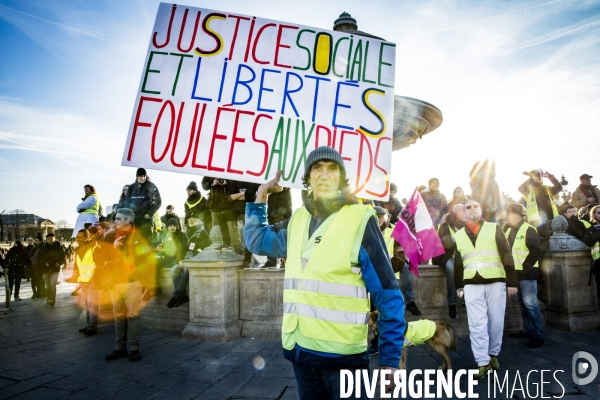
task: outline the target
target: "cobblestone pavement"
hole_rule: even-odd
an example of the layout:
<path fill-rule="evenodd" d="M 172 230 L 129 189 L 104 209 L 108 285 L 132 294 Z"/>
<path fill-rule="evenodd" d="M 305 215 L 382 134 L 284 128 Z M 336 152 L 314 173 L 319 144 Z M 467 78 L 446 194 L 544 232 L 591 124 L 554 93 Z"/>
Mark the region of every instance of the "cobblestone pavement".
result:
<path fill-rule="evenodd" d="M 86 337 L 76 331 L 84 326 L 74 297 L 69 295 L 75 285 L 62 283 L 58 287 L 56 307 L 47 306 L 43 300 L 32 300 L 29 282 L 23 282 L 21 297 L 25 300 L 11 303 L 12 312 L 0 312 L 0 399 L 104 399 L 182 399 L 195 398 L 215 400 L 222 399 L 297 399 L 298 395 L 291 364 L 282 357 L 280 340 L 241 338 L 229 343 L 202 342 L 182 339 L 178 333 L 142 328 L 141 361 L 134 363 L 125 358 L 106 363 L 104 357 L 114 349 L 114 328 L 112 324 L 100 324 L 98 336 Z M 524 347 L 525 341 L 505 337 L 499 360 L 502 367 L 500 381 L 508 374 L 503 392 L 496 387 L 496 396 L 486 380 L 480 381 L 475 390 L 480 399 L 507 398 L 525 399 L 564 395 L 563 399 L 600 399 L 600 373 L 590 385 L 576 386 L 571 377 L 572 356 L 578 351 L 586 351 L 600 361 L 600 331 L 568 332 L 547 328 L 544 347 L 531 350 Z M 441 360 L 427 345 L 410 349 L 407 370 L 438 368 Z M 457 351 L 452 356 L 454 371 L 475 366 L 468 337 L 461 337 Z M 1 277 L 0 301 L 4 301 L 4 283 Z M 550 370 L 543 375 L 544 386 L 541 393 L 541 370 Z M 467 380 L 462 378 L 460 388 L 466 390 Z M 407 393 L 407 398 L 421 398 L 418 394 Z M 374 355 L 371 365 L 376 367 L 378 359 Z"/>

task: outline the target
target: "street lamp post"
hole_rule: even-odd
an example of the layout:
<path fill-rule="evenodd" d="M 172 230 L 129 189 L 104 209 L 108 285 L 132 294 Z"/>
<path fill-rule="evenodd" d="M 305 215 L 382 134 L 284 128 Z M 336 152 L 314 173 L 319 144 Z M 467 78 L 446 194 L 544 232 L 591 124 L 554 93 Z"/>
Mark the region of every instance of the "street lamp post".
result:
<path fill-rule="evenodd" d="M 567 191 L 566 186 L 568 186 L 568 182 L 565 178 L 564 173 L 561 177 L 560 184 L 561 184 L 563 188 L 562 193 L 562 200 L 570 204 L 570 195 L 568 199 L 567 195 Z"/>

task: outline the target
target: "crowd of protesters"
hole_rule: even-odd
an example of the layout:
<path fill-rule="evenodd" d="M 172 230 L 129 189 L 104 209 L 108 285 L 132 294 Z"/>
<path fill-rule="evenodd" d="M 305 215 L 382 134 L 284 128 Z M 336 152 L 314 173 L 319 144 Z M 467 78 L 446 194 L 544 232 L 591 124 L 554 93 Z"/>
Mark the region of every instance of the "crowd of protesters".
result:
<path fill-rule="evenodd" d="M 190 300 L 187 295 L 189 273 L 180 261 L 194 256 L 213 244 L 210 233 L 215 225 L 220 228 L 222 244 L 216 250 L 230 249 L 243 256 L 248 265 L 254 260 L 244 237 L 246 204 L 255 202 L 260 185 L 205 176 L 200 183 L 205 195 L 194 180 L 186 187 L 187 197 L 182 196 L 183 218 L 176 213 L 173 205 L 166 205 L 164 216 L 159 214 L 162 202 L 158 187 L 150 180 L 145 169 L 138 168 L 134 182 L 124 186 L 109 215 L 104 216 L 99 196 L 92 185 L 85 185 L 83 201 L 76 207 L 79 214 L 73 234 L 74 244 L 67 248 L 54 240 L 54 234 L 36 237 L 26 246 L 19 240 L 0 259 L 9 279 L 10 290 L 15 301 L 20 301 L 21 280 L 30 280 L 34 300 L 44 298 L 51 308 L 56 304 L 56 287 L 62 267 L 72 260 L 74 273 L 67 281 L 78 284 L 77 292 L 86 311 L 86 326 L 79 331 L 86 336 L 96 335 L 100 302 L 100 291 L 110 292 L 115 325 L 115 350 L 105 358 L 111 360 L 128 355 L 131 361 L 139 360 L 140 314 L 143 302 L 162 295 L 160 278 L 162 269 L 170 269 L 175 294 L 165 303 L 168 308 L 181 306 Z M 593 270 L 597 286 L 600 281 L 600 191 L 591 183 L 592 176 L 585 174 L 580 177 L 581 183 L 571 195 L 561 199 L 562 186 L 553 174 L 536 170 L 525 173 L 528 178 L 517 188 L 523 197 L 516 202 L 501 193 L 494 179 L 494 166 L 484 162 L 476 164 L 470 174 L 471 195 L 457 186 L 449 199 L 441 192 L 439 179 L 432 178 L 419 190 L 445 251 L 430 262 L 446 270 L 449 318 L 458 318 L 457 302 L 464 295 L 474 353 L 482 374 L 496 367 L 502 331 L 498 322 L 503 317 L 506 292 L 518 295 L 524 322 L 524 330 L 510 336 L 529 339 L 528 347 L 543 346 L 543 333 L 537 299 L 544 300 L 544 293 L 538 292 L 540 281 L 539 264 L 552 234 L 551 220 L 562 214 L 568 221 L 568 233 L 592 248 Z M 389 200 L 385 202 L 367 202 L 374 208 L 405 303 L 405 309 L 415 315 L 422 315 L 414 300 L 411 271 L 401 246 L 390 237 L 407 201 L 396 198 L 398 187 L 391 182 Z M 291 191 L 284 189 L 268 195 L 266 217 L 270 226 L 289 221 L 293 213 Z M 472 270 L 470 255 L 475 250 L 496 254 L 482 260 L 505 270 L 501 278 L 492 271 Z M 285 265 L 285 259 L 268 256 L 264 268 Z M 480 315 L 488 315 L 489 326 L 482 326 Z M 378 353 L 376 337 L 368 353 Z M 310 201 L 310 192 L 303 191 L 303 202 Z M 542 178 L 547 178 L 552 185 L 545 185 Z"/>

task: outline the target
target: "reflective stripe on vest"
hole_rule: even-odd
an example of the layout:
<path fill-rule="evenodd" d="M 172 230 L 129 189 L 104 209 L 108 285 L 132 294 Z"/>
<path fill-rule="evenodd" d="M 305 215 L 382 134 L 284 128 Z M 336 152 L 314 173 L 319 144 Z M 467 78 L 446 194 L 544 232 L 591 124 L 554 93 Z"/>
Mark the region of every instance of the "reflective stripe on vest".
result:
<path fill-rule="evenodd" d="M 532 185 L 530 185 L 528 195 L 526 196 L 528 220 L 533 221 L 540 220 L 539 210 L 533 189 Z M 551 204 L 552 208 L 552 214 L 553 214 L 551 219 L 559 215 L 558 210 L 555 203 L 554 204 L 554 199 L 551 194 L 550 189 L 543 185 L 541 189 L 545 190 Z"/>
<path fill-rule="evenodd" d="M 97 194 L 91 194 L 91 196 L 94 196 L 96 200 L 96 203 L 90 207 L 85 210 L 80 213 L 82 214 L 93 214 L 98 215 L 99 210 L 100 206 L 100 202 L 98 197 Z"/>
<path fill-rule="evenodd" d="M 367 221 L 375 212 L 368 206 L 354 205 L 343 207 L 340 211 L 330 216 L 308 238 L 308 233 L 311 216 L 304 207 L 297 210 L 293 215 L 288 226 L 288 254 L 286 262 L 283 296 L 282 343 L 284 348 L 290 350 L 297 344 L 306 349 L 338 354 L 362 354 L 367 348 L 368 319 L 371 306 L 358 262 L 358 253 Z"/>
<path fill-rule="evenodd" d="M 76 255 L 76 260 L 79 272 L 78 281 L 84 283 L 89 282 L 92 277 L 96 267 L 93 258 L 93 252 L 96 246 L 89 248 L 84 255 L 82 260 L 79 255 Z"/>
<path fill-rule="evenodd" d="M 530 252 L 526 244 L 526 235 L 528 228 L 532 226 L 524 222 L 515 236 L 515 240 L 512 246 L 512 253 L 515 264 L 515 270 L 523 270 L 523 264 Z M 513 228 L 509 228 L 505 233 L 507 239 L 512 229 Z M 539 267 L 538 263 L 537 261 L 533 267 Z"/>
<path fill-rule="evenodd" d="M 190 203 L 187 201 L 186 200 L 186 204 L 189 208 L 190 209 L 194 207 L 199 204 L 202 200 L 203 198 L 201 193 L 200 192 L 196 192 L 200 195 L 200 197 L 198 201 L 194 203 Z"/>
<path fill-rule="evenodd" d="M 505 272 L 497 247 L 495 238 L 496 232 L 496 224 L 487 222 L 483 222 L 476 240 L 475 248 L 464 228 L 458 231 L 455 236 L 457 248 L 463 259 L 464 270 L 463 275 L 463 280 L 472 279 L 477 273 L 485 279 L 506 278 Z"/>

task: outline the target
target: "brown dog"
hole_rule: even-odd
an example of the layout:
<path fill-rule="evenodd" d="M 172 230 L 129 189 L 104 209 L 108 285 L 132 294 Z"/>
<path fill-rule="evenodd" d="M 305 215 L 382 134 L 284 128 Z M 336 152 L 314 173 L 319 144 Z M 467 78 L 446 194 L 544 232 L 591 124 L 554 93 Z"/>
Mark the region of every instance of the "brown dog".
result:
<path fill-rule="evenodd" d="M 448 353 L 456 351 L 457 343 L 457 335 L 452 326 L 442 321 L 438 321 L 420 320 L 421 321 L 409 322 L 407 327 L 407 331 L 412 328 L 416 328 L 416 324 L 422 323 L 429 324 L 435 324 L 435 333 L 429 339 L 425 340 L 442 358 L 442 364 L 439 368 L 445 371 L 452 369 L 451 360 Z M 402 355 L 398 369 L 405 369 L 408 348 L 412 345 L 418 345 L 418 342 L 414 343 L 405 338 L 405 343 L 402 351 Z M 378 336 L 377 321 L 379 313 L 377 310 L 370 313 L 369 325 Z"/>

